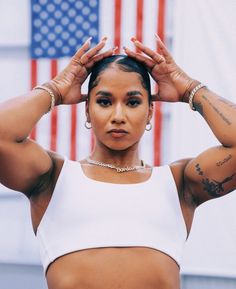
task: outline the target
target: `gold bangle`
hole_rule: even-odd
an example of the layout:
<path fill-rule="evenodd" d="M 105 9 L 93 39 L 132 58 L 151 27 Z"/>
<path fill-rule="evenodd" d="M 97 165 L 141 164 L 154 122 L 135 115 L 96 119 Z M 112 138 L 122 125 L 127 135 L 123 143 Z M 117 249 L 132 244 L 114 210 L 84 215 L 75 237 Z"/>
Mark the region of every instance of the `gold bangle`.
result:
<path fill-rule="evenodd" d="M 55 96 L 51 89 L 48 88 L 48 87 L 40 85 L 39 85 L 35 87 L 34 86 L 33 90 L 40 89 L 45 91 L 49 93 L 48 94 L 51 96 L 51 102 L 49 110 L 44 114 L 48 114 L 47 113 L 52 111 L 55 106 Z"/>

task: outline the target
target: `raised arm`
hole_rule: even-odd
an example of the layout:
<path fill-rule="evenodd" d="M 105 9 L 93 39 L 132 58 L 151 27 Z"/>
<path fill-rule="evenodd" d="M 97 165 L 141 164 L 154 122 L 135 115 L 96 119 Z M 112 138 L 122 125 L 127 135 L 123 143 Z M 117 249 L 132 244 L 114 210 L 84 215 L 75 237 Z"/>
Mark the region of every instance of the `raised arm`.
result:
<path fill-rule="evenodd" d="M 193 101 L 193 105 L 197 111 L 202 115 L 221 144 L 219 146 L 208 149 L 195 158 L 190 161 L 185 170 L 185 179 L 198 205 L 205 201 L 222 196 L 232 191 L 236 188 L 236 108 L 235 104 L 223 98 L 206 88 L 203 88 L 195 94 Z"/>
<path fill-rule="evenodd" d="M 184 170 L 184 181 L 185 191 L 189 192 L 196 205 L 198 205 L 210 199 L 222 196 L 230 192 L 236 188 L 236 105 L 225 99 L 219 96 L 204 86 L 197 90 L 192 99 L 193 108 L 203 116 L 212 131 L 221 144 L 217 147 L 210 148 L 188 162 Z M 157 100 L 171 102 L 189 102 L 189 98 L 194 89 L 199 86 L 200 82 L 195 80 L 190 77 L 179 67 L 178 67 L 162 41 L 157 37 L 158 44 L 160 53 L 153 51 L 134 38 L 132 38 L 133 43 L 140 50 L 140 54 L 129 49 L 125 48 L 125 52 L 130 56 L 135 58 L 145 64 L 149 70 L 151 75 L 158 84 L 159 89 L 158 93 L 153 100 Z"/>
<path fill-rule="evenodd" d="M 72 58 L 67 67 L 51 81 L 43 85 L 47 89 L 35 89 L 25 95 L 13 98 L 0 104 L 0 182 L 4 185 L 10 188 L 24 193 L 29 197 L 36 189 L 42 180 L 49 179 L 53 169 L 53 160 L 50 153 L 49 153 L 34 141 L 28 138 L 31 131 L 35 125 L 45 113 L 47 113 L 52 105 L 53 94 L 55 96 L 55 105 L 79 103 L 85 99 L 81 93 L 81 86 L 87 77 L 93 64 L 103 58 L 114 54 L 112 49 L 105 52 L 98 54 L 105 44 L 105 38 L 96 46 L 88 50 L 90 46 L 90 40 L 86 41 L 83 45 Z"/>

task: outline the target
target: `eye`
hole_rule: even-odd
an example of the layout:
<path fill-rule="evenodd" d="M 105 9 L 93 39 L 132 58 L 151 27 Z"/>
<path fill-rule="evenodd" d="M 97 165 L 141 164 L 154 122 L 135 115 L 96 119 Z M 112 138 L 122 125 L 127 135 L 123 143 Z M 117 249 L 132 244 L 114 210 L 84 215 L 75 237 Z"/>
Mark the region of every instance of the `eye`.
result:
<path fill-rule="evenodd" d="M 107 98 L 99 98 L 99 100 L 98 98 L 96 102 L 100 105 L 104 107 L 107 107 L 111 105 L 111 100 Z"/>
<path fill-rule="evenodd" d="M 141 105 L 141 100 L 137 99 L 129 99 L 128 104 L 128 106 L 135 107 L 137 107 L 140 103 Z"/>

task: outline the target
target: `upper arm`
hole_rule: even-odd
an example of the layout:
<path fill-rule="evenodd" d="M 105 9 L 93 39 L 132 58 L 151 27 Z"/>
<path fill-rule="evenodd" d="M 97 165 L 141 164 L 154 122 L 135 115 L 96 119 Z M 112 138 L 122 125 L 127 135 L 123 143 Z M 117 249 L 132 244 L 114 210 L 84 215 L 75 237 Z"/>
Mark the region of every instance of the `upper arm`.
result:
<path fill-rule="evenodd" d="M 208 200 L 222 196 L 227 194 L 235 189 L 236 189 L 236 148 L 230 148 L 222 146 L 219 146 L 208 149 L 195 158 L 190 161 L 186 167 L 184 172 L 185 182 L 190 190 L 190 192 L 193 196 L 197 204 L 198 205 Z"/>
<path fill-rule="evenodd" d="M 0 182 L 7 187 L 14 190 L 22 192 L 29 196 L 31 192 L 35 187 L 38 183 L 41 177 L 48 173 L 52 167 L 52 160 L 49 154 L 38 144 L 32 140 L 28 138 L 21 142 L 0 141 Z"/>

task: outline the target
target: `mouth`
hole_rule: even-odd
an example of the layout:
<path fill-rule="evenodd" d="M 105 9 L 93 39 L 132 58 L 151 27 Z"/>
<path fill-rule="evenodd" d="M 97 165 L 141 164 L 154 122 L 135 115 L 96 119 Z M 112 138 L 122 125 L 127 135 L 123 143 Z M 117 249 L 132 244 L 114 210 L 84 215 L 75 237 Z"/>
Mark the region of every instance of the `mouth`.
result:
<path fill-rule="evenodd" d="M 113 129 L 107 132 L 112 136 L 112 137 L 117 138 L 121 137 L 128 134 L 129 133 L 125 130 L 121 129 Z"/>

